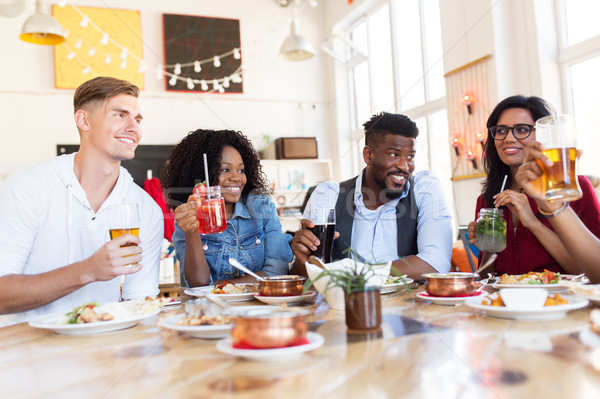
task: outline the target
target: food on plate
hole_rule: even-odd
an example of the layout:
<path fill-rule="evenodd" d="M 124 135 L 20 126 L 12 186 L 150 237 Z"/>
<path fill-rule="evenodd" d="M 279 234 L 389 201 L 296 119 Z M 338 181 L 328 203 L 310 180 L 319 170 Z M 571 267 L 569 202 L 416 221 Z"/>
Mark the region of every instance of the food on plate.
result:
<path fill-rule="evenodd" d="M 216 294 L 231 294 L 254 293 L 258 293 L 258 284 L 247 284 L 243 286 L 238 286 L 234 283 L 230 281 L 226 280 L 219 284 L 215 285 L 211 293 Z"/>
<path fill-rule="evenodd" d="M 114 319 L 114 316 L 107 312 L 101 313 L 96 312 L 97 307 L 98 309 L 98 304 L 94 302 L 95 303 L 87 303 L 80 306 L 76 307 L 70 312 L 65 315 L 68 317 L 67 324 L 78 324 L 112 320 Z"/>
<path fill-rule="evenodd" d="M 401 276 L 394 276 L 390 274 L 387 279 L 385 283 L 386 284 L 392 284 L 399 283 L 403 283 L 407 277 L 407 275 L 405 274 Z"/>
<path fill-rule="evenodd" d="M 562 280 L 559 285 L 565 286 L 571 293 L 579 295 L 583 295 L 596 300 L 600 299 L 600 285 L 587 285 L 575 283 L 570 281 L 566 281 Z"/>
<path fill-rule="evenodd" d="M 187 316 L 178 321 L 177 325 L 193 326 L 206 325 L 223 325 L 231 323 L 232 317 L 228 315 L 209 316 L 205 314 L 201 316 Z"/>
<path fill-rule="evenodd" d="M 563 297 L 558 293 L 554 295 L 548 295 L 548 296 L 543 306 L 550 306 L 563 305 L 568 304 L 568 300 Z M 500 294 L 498 292 L 497 296 L 488 296 L 484 297 L 482 301 L 482 305 L 501 307 L 504 307 L 505 305 Z"/>
<path fill-rule="evenodd" d="M 91 323 L 122 319 L 149 314 L 158 311 L 161 306 L 171 300 L 167 298 L 163 298 L 145 297 L 147 298 L 118 302 L 113 302 L 101 305 L 94 303 L 86 303 L 75 308 L 70 312 L 66 313 L 64 324 L 78 324 Z"/>
<path fill-rule="evenodd" d="M 530 272 L 526 274 L 518 275 L 512 275 L 504 274 L 500 276 L 500 280 L 499 284 L 514 284 L 523 285 L 527 284 L 531 285 L 550 284 L 557 284 L 561 279 L 560 273 L 547 270 L 544 270 L 544 272 Z"/>
<path fill-rule="evenodd" d="M 600 335 L 600 309 L 595 309 L 590 312 L 590 330 L 594 332 L 595 333 Z"/>

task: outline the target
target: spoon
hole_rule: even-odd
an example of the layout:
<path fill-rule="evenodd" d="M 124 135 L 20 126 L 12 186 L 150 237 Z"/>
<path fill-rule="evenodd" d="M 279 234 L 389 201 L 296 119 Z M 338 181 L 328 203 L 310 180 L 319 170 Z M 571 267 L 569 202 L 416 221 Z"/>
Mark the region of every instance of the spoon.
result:
<path fill-rule="evenodd" d="M 326 266 L 322 261 L 322 260 L 318 258 L 313 255 L 311 255 L 308 260 L 308 262 L 319 267 L 324 270 L 328 268 Z"/>
<path fill-rule="evenodd" d="M 480 273 L 485 269 L 489 267 L 496 259 L 497 258 L 497 254 L 495 253 L 493 253 L 483 265 L 477 269 L 474 273 L 477 276 L 479 276 L 479 272 Z"/>
<path fill-rule="evenodd" d="M 258 280 L 261 281 L 265 281 L 265 279 L 261 277 L 241 264 L 240 262 L 233 258 L 229 258 L 229 263 L 233 266 L 246 273 L 252 276 Z"/>

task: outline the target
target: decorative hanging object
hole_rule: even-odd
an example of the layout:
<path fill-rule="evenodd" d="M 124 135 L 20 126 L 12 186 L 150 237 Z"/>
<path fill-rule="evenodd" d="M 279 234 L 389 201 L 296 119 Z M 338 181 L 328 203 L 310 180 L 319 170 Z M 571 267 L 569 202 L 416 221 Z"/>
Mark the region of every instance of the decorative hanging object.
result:
<path fill-rule="evenodd" d="M 470 115 L 472 114 L 472 110 L 471 106 L 472 102 L 472 98 L 469 94 L 465 94 L 464 96 L 463 94 L 463 103 L 466 105 L 469 116 Z"/>
<path fill-rule="evenodd" d="M 313 57 L 315 52 L 311 43 L 305 38 L 299 34 L 296 18 L 293 18 L 292 20 L 290 37 L 286 38 L 281 47 L 280 52 L 280 56 L 284 59 L 290 61 L 299 61 L 306 60 Z"/>
<path fill-rule="evenodd" d="M 36 0 L 36 12 L 24 22 L 21 35 L 18 37 L 23 41 L 35 44 L 44 45 L 55 45 L 60 44 L 66 41 L 66 36 L 59 22 L 49 14 L 49 9 L 45 4 L 43 0 Z"/>
<path fill-rule="evenodd" d="M 460 155 L 460 151 L 459 146 L 460 148 L 460 142 L 459 137 L 455 135 L 455 136 L 452 137 L 451 143 L 455 151 L 455 153 L 457 157 Z"/>

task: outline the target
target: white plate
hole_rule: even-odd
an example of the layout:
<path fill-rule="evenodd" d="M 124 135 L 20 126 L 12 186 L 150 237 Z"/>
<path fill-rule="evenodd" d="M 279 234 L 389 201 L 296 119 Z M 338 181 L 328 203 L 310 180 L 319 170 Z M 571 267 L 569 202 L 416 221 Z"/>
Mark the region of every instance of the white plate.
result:
<path fill-rule="evenodd" d="M 229 336 L 233 324 L 213 325 L 200 325 L 196 326 L 180 325 L 176 324 L 186 315 L 183 314 L 179 314 L 163 320 L 161 324 L 165 328 L 185 333 L 191 337 L 196 338 L 209 338 L 207 339 L 224 338 Z"/>
<path fill-rule="evenodd" d="M 414 280 L 410 278 L 404 278 L 404 281 L 400 281 L 395 283 L 385 284 L 380 288 L 380 294 L 385 294 L 394 292 L 398 290 L 399 288 L 412 283 L 414 282 Z"/>
<path fill-rule="evenodd" d="M 318 348 L 324 343 L 324 337 L 317 333 L 308 331 L 306 337 L 310 343 L 291 347 L 272 349 L 237 349 L 232 347 L 232 339 L 229 338 L 219 341 L 216 346 L 217 350 L 223 353 L 232 355 L 260 362 L 272 362 L 286 360 L 290 358 L 298 356 L 305 352 Z"/>
<path fill-rule="evenodd" d="M 420 292 L 416 294 L 417 297 L 431 301 L 433 304 L 450 306 L 462 303 L 471 298 L 480 298 L 481 294 L 481 291 L 478 295 L 461 297 L 444 297 L 432 296 L 424 292 Z"/>
<path fill-rule="evenodd" d="M 232 302 L 247 301 L 253 300 L 256 293 L 242 293 L 238 294 L 214 294 L 224 301 Z M 201 297 L 205 296 L 206 294 L 210 294 L 214 287 L 210 286 L 206 286 L 202 287 L 187 288 L 184 293 L 192 296 Z M 245 284 L 235 284 L 239 287 L 243 287 L 246 285 L 258 285 L 255 283 L 249 283 Z"/>
<path fill-rule="evenodd" d="M 484 310 L 490 316 L 494 317 L 519 320 L 538 321 L 554 320 L 562 318 L 566 316 L 567 311 L 583 308 L 589 304 L 589 300 L 579 300 L 575 297 L 567 295 L 562 296 L 570 302 L 566 305 L 546 306 L 536 310 L 518 309 L 510 309 L 505 307 L 485 305 L 481 304 L 483 297 L 470 298 L 465 301 L 465 305 L 475 309 Z"/>
<path fill-rule="evenodd" d="M 256 294 L 254 296 L 256 299 L 264 303 L 272 305 L 279 305 L 285 303 L 290 304 L 301 303 L 305 301 L 313 299 L 316 295 L 316 291 L 310 291 L 303 295 L 295 296 L 263 296 Z"/>
<path fill-rule="evenodd" d="M 543 288 L 550 292 L 561 291 L 566 290 L 566 287 L 558 283 L 554 284 L 503 284 L 495 283 L 493 284 L 489 284 L 493 287 L 498 289 L 507 288 Z M 568 281 L 576 275 L 561 274 L 561 280 Z M 590 280 L 584 280 L 582 281 L 574 282 L 577 284 L 586 284 Z"/>
<path fill-rule="evenodd" d="M 65 317 L 65 313 L 56 314 L 44 316 L 30 321 L 29 325 L 36 328 L 47 329 L 52 330 L 58 334 L 75 335 L 80 335 L 93 334 L 119 330 L 134 326 L 141 320 L 158 314 L 160 310 L 157 310 L 151 313 L 114 320 L 90 323 L 74 324 L 62 324 Z"/>

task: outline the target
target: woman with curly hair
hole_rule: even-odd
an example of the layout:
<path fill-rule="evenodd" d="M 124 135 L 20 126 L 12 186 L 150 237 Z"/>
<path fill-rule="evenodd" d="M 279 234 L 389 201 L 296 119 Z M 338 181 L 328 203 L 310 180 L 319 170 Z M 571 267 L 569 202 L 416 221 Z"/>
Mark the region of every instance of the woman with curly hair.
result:
<path fill-rule="evenodd" d="M 291 236 L 284 234 L 274 205 L 268 195 L 270 191 L 257 154 L 249 140 L 240 132 L 229 130 L 207 130 L 199 129 L 188 134 L 174 149 L 162 169 L 161 178 L 169 207 L 174 210 L 176 220 L 173 241 L 185 278 L 190 286 L 202 286 L 223 280 L 232 280 L 236 282 L 256 281 L 251 276 L 245 275 L 227 262 L 231 256 L 261 276 L 288 274 L 292 254 L 289 244 Z M 220 186 L 225 205 L 227 220 L 227 230 L 222 234 L 201 235 L 198 231 L 199 224 L 196 217 L 197 197 L 192 191 L 194 186 L 204 180 L 205 173 L 202 153 L 207 154 L 210 186 Z"/>
<path fill-rule="evenodd" d="M 554 112 L 550 104 L 538 97 L 512 96 L 503 100 L 494 108 L 487 121 L 488 135 L 484 150 L 484 165 L 487 176 L 483 184 L 482 193 L 477 200 L 476 217 L 481 208 L 503 207 L 507 228 L 507 246 L 495 259 L 495 268 L 498 273 L 505 273 L 513 275 L 524 274 L 530 271 L 542 272 L 546 269 L 556 272 L 564 273 L 579 274 L 579 268 L 558 237 L 548 220 L 552 215 L 539 210 L 534 199 L 523 192 L 523 185 L 516 180 L 516 175 L 525 158 L 525 150 L 528 144 L 535 140 L 535 121 Z M 579 176 L 579 184 L 584 195 L 580 200 L 572 202 L 572 207 L 582 219 L 596 234 L 600 234 L 599 225 L 600 210 L 589 180 L 583 176 Z M 469 236 L 471 243 L 476 244 L 476 224 L 472 221 L 469 225 Z M 480 263 L 485 262 L 490 254 L 480 252 Z M 507 177 L 505 189 L 500 193 L 505 176 Z"/>

